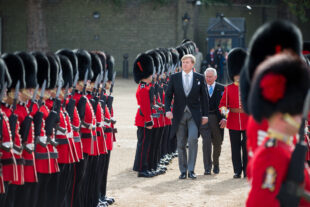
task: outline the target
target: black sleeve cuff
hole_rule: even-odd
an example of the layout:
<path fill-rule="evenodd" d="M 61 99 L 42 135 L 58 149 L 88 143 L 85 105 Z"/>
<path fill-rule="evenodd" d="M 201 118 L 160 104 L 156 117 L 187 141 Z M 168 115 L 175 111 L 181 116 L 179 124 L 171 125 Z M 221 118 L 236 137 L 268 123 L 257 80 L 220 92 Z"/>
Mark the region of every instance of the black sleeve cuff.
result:
<path fill-rule="evenodd" d="M 153 121 L 150 121 L 145 123 L 145 127 L 148 127 L 153 126 Z"/>

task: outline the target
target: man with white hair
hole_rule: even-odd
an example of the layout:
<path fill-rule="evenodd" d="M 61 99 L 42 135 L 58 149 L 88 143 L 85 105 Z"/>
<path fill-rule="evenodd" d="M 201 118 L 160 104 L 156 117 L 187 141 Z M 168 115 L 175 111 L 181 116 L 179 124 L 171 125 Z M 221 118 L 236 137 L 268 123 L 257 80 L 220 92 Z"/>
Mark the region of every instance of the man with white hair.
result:
<path fill-rule="evenodd" d="M 212 144 L 213 146 L 213 173 L 218 174 L 220 170 L 219 167 L 219 158 L 221 151 L 221 146 L 223 141 L 224 133 L 224 129 L 226 125 L 226 120 L 224 116 L 220 112 L 218 107 L 224 91 L 224 86 L 216 82 L 217 76 L 217 71 L 213 68 L 207 68 L 204 73 L 205 78 L 206 82 L 206 90 L 208 95 L 209 101 L 209 110 L 208 123 L 201 126 L 200 128 L 200 132 L 203 139 L 203 147 L 202 145 L 203 153 L 203 159 L 205 172 L 203 173 L 206 175 L 211 175 L 212 163 L 211 155 L 212 153 Z"/>

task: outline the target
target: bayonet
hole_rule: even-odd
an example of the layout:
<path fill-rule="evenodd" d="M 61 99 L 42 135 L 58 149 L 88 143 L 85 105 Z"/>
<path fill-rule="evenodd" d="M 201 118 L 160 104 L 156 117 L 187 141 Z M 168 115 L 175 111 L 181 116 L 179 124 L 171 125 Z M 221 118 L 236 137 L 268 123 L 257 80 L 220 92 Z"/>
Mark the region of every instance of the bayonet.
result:
<path fill-rule="evenodd" d="M 89 69 L 87 69 L 85 73 L 84 81 L 83 84 L 84 82 L 83 91 L 83 95 L 85 95 L 86 91 L 86 89 L 88 78 Z"/>
<path fill-rule="evenodd" d="M 7 85 L 7 83 L 5 82 L 1 91 L 0 98 L 1 103 L 2 101 L 2 100 L 6 91 Z"/>
<path fill-rule="evenodd" d="M 46 81 L 45 79 L 42 85 L 41 91 L 38 103 L 39 107 L 42 105 L 44 95 L 46 87 Z"/>
<path fill-rule="evenodd" d="M 115 84 L 116 72 L 116 70 L 113 74 L 112 83 L 111 82 L 110 92 L 110 96 L 112 94 L 114 85 Z"/>
<path fill-rule="evenodd" d="M 17 101 L 19 96 L 20 82 L 18 79 L 15 89 L 15 92 L 13 102 L 12 111 L 14 112 L 16 108 Z"/>
<path fill-rule="evenodd" d="M 33 112 L 32 111 L 33 106 L 35 102 L 36 96 L 39 88 L 39 84 L 37 84 L 37 85 L 34 92 L 33 93 L 32 100 L 31 98 L 31 103 L 29 109 L 29 113 Z"/>
<path fill-rule="evenodd" d="M 76 87 L 78 80 L 79 76 L 79 72 L 77 72 L 74 79 L 72 93 L 71 92 L 72 97 L 73 97 L 76 91 Z"/>
<path fill-rule="evenodd" d="M 97 76 L 93 89 L 92 94 L 93 98 L 94 96 L 95 98 L 96 94 L 98 88 L 100 76 Z"/>
<path fill-rule="evenodd" d="M 69 83 L 66 85 L 65 92 L 63 100 L 63 104 L 62 107 L 65 108 L 66 104 L 66 100 L 68 95 L 69 87 Z"/>
<path fill-rule="evenodd" d="M 58 81 L 58 87 L 56 93 L 56 98 L 55 96 L 56 100 L 59 96 L 61 91 L 62 85 L 62 79 L 61 81 L 62 77 L 63 76 L 59 76 L 62 74 L 62 70 L 59 74 Z"/>

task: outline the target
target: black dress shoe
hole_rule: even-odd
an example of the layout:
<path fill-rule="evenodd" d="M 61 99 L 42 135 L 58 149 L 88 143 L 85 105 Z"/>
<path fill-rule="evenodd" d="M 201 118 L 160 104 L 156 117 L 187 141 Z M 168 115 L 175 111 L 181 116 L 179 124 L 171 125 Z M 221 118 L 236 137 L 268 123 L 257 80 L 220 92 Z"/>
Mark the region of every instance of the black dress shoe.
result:
<path fill-rule="evenodd" d="M 204 175 L 211 175 L 211 171 L 210 170 L 206 170 L 204 173 Z"/>
<path fill-rule="evenodd" d="M 180 174 L 179 179 L 186 179 L 186 173 L 181 173 L 181 176 Z"/>
<path fill-rule="evenodd" d="M 110 197 L 106 197 L 105 195 L 104 200 L 105 201 L 110 205 L 111 205 L 115 202 L 114 198 Z"/>
<path fill-rule="evenodd" d="M 219 174 L 220 170 L 219 171 L 219 166 L 214 166 L 213 170 L 214 174 Z"/>
<path fill-rule="evenodd" d="M 237 179 L 241 178 L 241 175 L 237 173 L 235 174 L 234 174 L 233 178 Z"/>
<path fill-rule="evenodd" d="M 138 172 L 138 177 L 144 177 L 149 178 L 155 176 L 151 173 L 146 171 L 141 171 L 143 172 Z"/>
<path fill-rule="evenodd" d="M 195 179 L 197 178 L 194 172 L 192 171 L 191 170 L 188 174 L 188 178 Z"/>

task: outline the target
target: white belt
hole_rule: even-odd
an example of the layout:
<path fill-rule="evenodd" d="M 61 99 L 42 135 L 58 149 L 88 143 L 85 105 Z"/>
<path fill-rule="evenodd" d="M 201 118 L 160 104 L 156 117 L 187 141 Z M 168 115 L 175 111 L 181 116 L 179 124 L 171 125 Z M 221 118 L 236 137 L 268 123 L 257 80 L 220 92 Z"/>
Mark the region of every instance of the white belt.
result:
<path fill-rule="evenodd" d="M 38 137 L 39 141 L 40 142 L 44 144 L 47 144 L 47 137 L 45 136 L 40 136 Z"/>
<path fill-rule="evenodd" d="M 34 151 L 35 146 L 34 145 L 33 143 L 29 143 L 31 144 L 26 144 L 25 146 L 28 150 L 33 151 Z"/>
<path fill-rule="evenodd" d="M 13 142 L 3 142 L 2 145 L 4 148 L 9 149 L 13 148 Z"/>
<path fill-rule="evenodd" d="M 56 135 L 65 135 L 67 134 L 62 132 L 58 130 L 57 130 Z"/>

